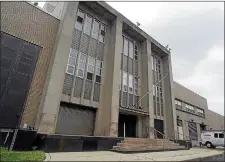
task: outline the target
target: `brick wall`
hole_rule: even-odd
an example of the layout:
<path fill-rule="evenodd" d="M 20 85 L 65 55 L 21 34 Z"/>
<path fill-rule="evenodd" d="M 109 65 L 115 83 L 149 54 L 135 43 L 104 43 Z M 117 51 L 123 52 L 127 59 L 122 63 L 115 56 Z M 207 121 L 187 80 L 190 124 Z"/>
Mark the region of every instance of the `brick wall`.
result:
<path fill-rule="evenodd" d="M 1 2 L 1 31 L 22 39 L 42 47 L 37 63 L 35 71 L 30 88 L 26 102 L 23 116 L 21 124 L 26 123 L 32 126 L 34 126 L 38 112 L 39 106 L 44 85 L 52 53 L 53 48 L 55 41 L 59 25 L 59 20 L 26 2 Z"/>

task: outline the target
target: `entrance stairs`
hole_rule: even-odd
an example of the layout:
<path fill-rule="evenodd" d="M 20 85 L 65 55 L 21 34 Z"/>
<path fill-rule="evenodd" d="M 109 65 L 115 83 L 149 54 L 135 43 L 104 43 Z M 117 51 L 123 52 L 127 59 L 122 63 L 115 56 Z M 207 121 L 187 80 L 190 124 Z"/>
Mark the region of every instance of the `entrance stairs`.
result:
<path fill-rule="evenodd" d="M 117 144 L 117 146 L 113 146 L 112 152 L 113 151 L 122 152 L 126 153 L 127 152 L 140 152 L 153 151 L 157 151 L 174 150 L 180 150 L 187 149 L 183 146 L 181 146 L 177 143 L 172 142 L 167 139 L 158 139 L 140 138 L 125 138 L 124 140 Z"/>
<path fill-rule="evenodd" d="M 117 146 L 112 146 L 114 147 L 110 150 L 113 151 L 124 153 L 146 152 L 157 151 L 161 151 L 180 150 L 186 150 L 190 148 L 183 146 L 182 146 L 178 143 L 171 141 L 163 134 L 155 129 L 156 128 L 151 128 L 152 131 L 149 133 L 153 134 L 154 138 L 126 138 L 126 137 L 119 143 L 117 143 Z M 163 139 L 158 138 L 156 134 L 160 134 L 162 138 Z"/>

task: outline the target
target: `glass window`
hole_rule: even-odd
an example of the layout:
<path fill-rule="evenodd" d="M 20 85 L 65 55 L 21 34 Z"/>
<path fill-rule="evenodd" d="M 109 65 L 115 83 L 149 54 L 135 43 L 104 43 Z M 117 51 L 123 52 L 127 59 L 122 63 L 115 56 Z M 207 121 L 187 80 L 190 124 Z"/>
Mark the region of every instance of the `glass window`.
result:
<path fill-rule="evenodd" d="M 96 20 L 94 20 L 92 33 L 92 37 L 97 40 L 98 40 L 99 31 L 100 27 L 100 23 Z"/>
<path fill-rule="evenodd" d="M 155 86 L 153 84 L 153 96 L 155 96 L 156 95 L 155 90 Z"/>
<path fill-rule="evenodd" d="M 122 76 L 122 71 L 120 69 L 120 77 L 119 86 L 119 90 L 121 90 L 121 86 Z"/>
<path fill-rule="evenodd" d="M 214 133 L 214 138 L 218 138 L 218 133 Z"/>
<path fill-rule="evenodd" d="M 182 105 L 180 101 L 176 100 L 175 99 L 175 104 L 179 106 L 181 106 Z"/>
<path fill-rule="evenodd" d="M 127 82 L 128 76 L 126 72 L 123 72 L 123 91 L 127 92 Z"/>
<path fill-rule="evenodd" d="M 133 42 L 129 41 L 129 57 L 133 59 L 134 53 L 134 46 Z"/>
<path fill-rule="evenodd" d="M 72 75 L 74 75 L 76 60 L 78 51 L 71 48 L 70 51 L 67 64 L 67 68 L 66 73 Z"/>
<path fill-rule="evenodd" d="M 138 45 L 135 45 L 135 60 L 138 60 Z"/>
<path fill-rule="evenodd" d="M 100 30 L 99 41 L 103 43 L 105 42 L 105 35 L 106 29 L 105 25 L 101 24 Z"/>
<path fill-rule="evenodd" d="M 224 134 L 223 133 L 219 133 L 219 138 L 224 138 Z"/>
<path fill-rule="evenodd" d="M 80 53 L 78 66 L 77 75 L 79 77 L 83 78 L 84 77 L 84 73 L 86 61 L 86 55 L 82 53 Z"/>
<path fill-rule="evenodd" d="M 125 37 L 124 39 L 124 43 L 123 50 L 124 55 L 128 56 L 128 41 Z"/>
<path fill-rule="evenodd" d="M 84 26 L 84 33 L 87 33 L 85 34 L 90 35 L 91 31 L 92 19 L 93 18 L 88 15 L 86 15 Z"/>
<path fill-rule="evenodd" d="M 154 58 L 155 57 L 151 56 L 152 66 L 152 70 L 154 70 Z"/>
<path fill-rule="evenodd" d="M 129 74 L 129 93 L 131 93 L 132 95 L 133 91 L 133 76 Z"/>
<path fill-rule="evenodd" d="M 101 81 L 101 80 L 102 66 L 103 62 L 99 60 L 97 60 L 96 65 L 96 82 L 100 83 Z"/>
<path fill-rule="evenodd" d="M 95 59 L 91 57 L 88 57 L 88 63 L 87 72 L 92 73 L 94 73 L 94 71 Z"/>
<path fill-rule="evenodd" d="M 82 11 L 78 10 L 76 23 L 75 24 L 75 28 L 81 31 L 82 31 L 83 25 L 84 13 Z"/>

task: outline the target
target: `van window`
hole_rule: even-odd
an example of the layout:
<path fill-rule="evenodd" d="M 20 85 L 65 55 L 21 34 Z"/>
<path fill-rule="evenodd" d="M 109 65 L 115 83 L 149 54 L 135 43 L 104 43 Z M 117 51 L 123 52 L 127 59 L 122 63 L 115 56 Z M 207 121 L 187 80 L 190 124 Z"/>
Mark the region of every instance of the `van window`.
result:
<path fill-rule="evenodd" d="M 214 138 L 218 138 L 218 133 L 214 133 Z"/>
<path fill-rule="evenodd" d="M 224 134 L 223 133 L 219 133 L 219 138 L 224 138 Z"/>

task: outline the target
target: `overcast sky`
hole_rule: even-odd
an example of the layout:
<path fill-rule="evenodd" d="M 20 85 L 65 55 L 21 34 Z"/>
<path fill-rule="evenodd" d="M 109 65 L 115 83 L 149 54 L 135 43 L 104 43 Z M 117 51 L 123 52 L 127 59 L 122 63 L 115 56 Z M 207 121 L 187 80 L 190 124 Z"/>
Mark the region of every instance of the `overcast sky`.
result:
<path fill-rule="evenodd" d="M 174 80 L 204 97 L 208 99 L 208 108 L 220 114 L 224 115 L 224 6 L 223 2 L 106 2 L 129 19 L 134 23 L 139 22 L 141 28 L 164 46 L 169 45 L 171 49 L 173 74 Z"/>
<path fill-rule="evenodd" d="M 220 114 L 224 115 L 224 4 L 221 2 L 106 2 L 136 24 L 137 20 L 141 24 L 140 27 L 164 46 L 169 45 L 171 49 L 173 74 L 174 80 L 204 97 L 208 99 L 208 108 Z"/>

